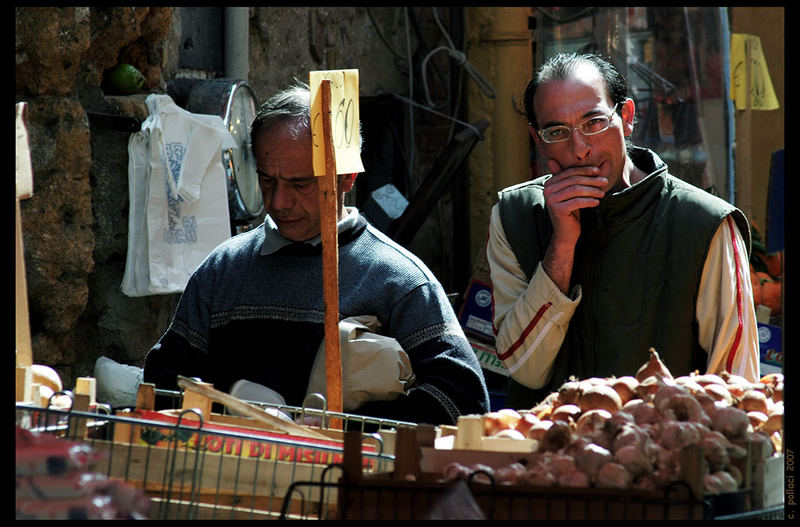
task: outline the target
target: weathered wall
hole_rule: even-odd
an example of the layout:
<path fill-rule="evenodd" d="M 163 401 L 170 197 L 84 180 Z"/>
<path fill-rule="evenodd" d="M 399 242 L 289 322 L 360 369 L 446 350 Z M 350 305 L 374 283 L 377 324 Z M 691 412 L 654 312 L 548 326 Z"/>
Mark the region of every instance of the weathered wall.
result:
<path fill-rule="evenodd" d="M 149 92 L 166 92 L 167 82 L 178 74 L 181 19 L 178 7 L 19 7 L 15 9 L 16 100 L 28 102 L 27 121 L 31 143 L 34 180 L 34 196 L 22 202 L 22 222 L 34 362 L 56 367 L 68 388 L 78 376 L 92 375 L 95 359 L 103 354 L 120 362 L 140 365 L 148 349 L 167 328 L 179 295 L 128 298 L 120 292 L 127 248 L 128 212 L 127 143 L 132 123 L 146 118 L 145 98 Z M 359 67 L 361 95 L 409 95 L 409 50 L 413 57 L 415 100 L 423 100 L 418 68 L 421 57 L 441 43 L 442 35 L 428 8 L 414 9 L 419 18 L 408 24 L 404 8 L 279 8 L 253 7 L 249 9 L 249 82 L 261 100 L 289 83 L 293 77 L 306 81 L 309 70 Z M 444 196 L 411 245 L 447 286 L 452 275 L 449 249 L 452 237 L 452 215 L 449 195 Z M 411 188 L 415 189 L 448 139 L 452 122 L 421 110 L 414 110 L 415 144 Z M 104 71 L 120 62 L 132 63 L 147 79 L 140 95 L 108 97 L 100 88 Z M 448 80 L 450 61 L 442 53 L 433 59 Z M 407 140 L 408 130 L 401 125 L 400 140 Z M 440 16 L 446 25 L 448 9 L 440 9 Z"/>
<path fill-rule="evenodd" d="M 33 197 L 22 202 L 22 221 L 34 361 L 57 367 L 68 386 L 76 376 L 91 374 L 98 346 L 111 343 L 102 337 L 103 316 L 92 319 L 97 304 L 110 293 L 96 288 L 107 274 L 106 263 L 118 264 L 121 245 L 124 266 L 124 237 L 127 230 L 127 154 L 124 147 L 97 155 L 97 143 L 126 144 L 124 136 L 114 140 L 91 125 L 87 110 L 115 106 L 98 92 L 104 70 L 121 61 L 133 62 L 145 75 L 145 90 L 163 89 L 164 40 L 172 21 L 172 8 L 46 8 L 17 8 L 15 12 L 16 100 L 28 102 L 27 120 L 35 185 Z M 116 333 L 109 355 L 125 360 L 130 354 L 123 352 L 131 335 L 155 335 L 159 332 L 150 321 L 134 321 L 132 327 Z M 110 279 L 109 285 L 118 291 L 121 274 Z M 123 172 L 109 170 L 116 162 Z M 138 300 L 137 305 L 145 307 L 149 300 Z M 107 215 L 110 203 L 116 210 Z"/>
<path fill-rule="evenodd" d="M 785 56 L 784 7 L 734 7 L 730 9 L 731 16 L 731 32 L 751 34 L 759 37 L 770 76 L 780 108 L 768 111 L 749 111 L 741 110 L 736 112 L 737 143 L 744 150 L 738 158 L 736 169 L 736 205 L 743 209 L 749 219 L 757 224 L 762 234 L 767 233 L 767 198 L 769 186 L 769 172 L 771 156 L 775 150 L 784 148 L 785 132 Z"/>
<path fill-rule="evenodd" d="M 528 27 L 528 20 L 532 9 L 528 7 L 475 7 L 467 10 L 467 31 L 471 62 L 490 79 L 496 93 L 494 99 L 482 96 L 481 87 L 475 82 L 469 83 L 471 121 L 487 115 L 491 124 L 487 132 L 485 141 L 478 145 L 469 160 L 471 210 L 470 215 L 470 244 L 474 253 L 484 249 L 487 236 L 491 209 L 497 200 L 497 191 L 529 179 L 531 174 L 530 163 L 529 135 L 526 118 L 519 113 L 524 91 L 532 76 L 533 61 L 531 44 L 532 34 Z"/>

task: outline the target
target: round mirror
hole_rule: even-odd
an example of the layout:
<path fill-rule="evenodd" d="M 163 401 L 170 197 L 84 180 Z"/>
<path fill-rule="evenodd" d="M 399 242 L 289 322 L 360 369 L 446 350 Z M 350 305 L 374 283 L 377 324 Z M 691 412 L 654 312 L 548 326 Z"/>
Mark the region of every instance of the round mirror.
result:
<path fill-rule="evenodd" d="M 229 102 L 224 121 L 239 149 L 229 149 L 223 153 L 223 161 L 225 165 L 231 190 L 230 203 L 233 220 L 246 222 L 257 218 L 263 211 L 263 198 L 259 187 L 255 161 L 250 142 L 250 127 L 256 115 L 256 98 L 249 86 L 241 82 L 231 87 Z"/>
<path fill-rule="evenodd" d="M 254 92 L 247 83 L 241 80 L 220 78 L 215 79 L 193 80 L 188 83 L 188 87 L 175 85 L 175 89 L 189 90 L 186 110 L 197 113 L 220 115 L 231 133 L 235 146 L 222 149 L 222 161 L 227 174 L 229 206 L 232 226 L 235 230 L 262 216 L 264 210 L 263 199 L 258 182 L 255 162 L 250 143 L 250 127 L 257 113 L 257 99 Z"/>

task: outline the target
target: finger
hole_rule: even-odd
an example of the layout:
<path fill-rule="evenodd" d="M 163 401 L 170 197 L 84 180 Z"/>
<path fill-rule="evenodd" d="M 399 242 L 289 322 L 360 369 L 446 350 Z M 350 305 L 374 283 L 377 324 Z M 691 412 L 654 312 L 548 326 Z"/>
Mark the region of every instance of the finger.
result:
<path fill-rule="evenodd" d="M 561 202 L 550 204 L 548 205 L 553 214 L 557 217 L 568 216 L 580 209 L 597 207 L 600 203 L 600 199 L 591 197 L 582 196 L 569 199 Z"/>
<path fill-rule="evenodd" d="M 555 175 L 559 173 L 563 170 L 561 166 L 556 160 L 550 159 L 547 162 L 547 166 L 550 171 L 550 173 Z"/>
<path fill-rule="evenodd" d="M 605 193 L 603 189 L 607 183 L 607 179 L 603 177 L 579 176 L 572 176 L 570 177 L 546 182 L 544 192 L 546 197 L 556 197 L 563 194 L 562 200 L 583 194 L 587 194 L 593 196 L 602 197 Z"/>

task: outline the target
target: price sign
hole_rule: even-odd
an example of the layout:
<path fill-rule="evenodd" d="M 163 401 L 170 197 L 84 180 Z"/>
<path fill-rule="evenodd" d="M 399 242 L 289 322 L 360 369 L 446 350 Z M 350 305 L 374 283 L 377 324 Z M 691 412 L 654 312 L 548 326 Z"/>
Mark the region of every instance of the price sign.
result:
<path fill-rule="evenodd" d="M 755 110 L 774 110 L 780 107 L 769 73 L 759 37 L 746 34 L 731 34 L 731 97 L 735 102 L 736 110 L 742 110 L 748 108 Z"/>
<path fill-rule="evenodd" d="M 331 93 L 330 118 L 332 137 L 338 175 L 364 172 L 360 154 L 361 150 L 359 128 L 359 78 L 357 69 L 311 71 L 309 84 L 311 96 L 311 118 L 313 149 L 313 164 L 314 174 L 318 176 L 326 174 L 325 142 L 323 130 L 322 107 L 320 92 L 320 85 L 323 80 L 329 80 Z"/>

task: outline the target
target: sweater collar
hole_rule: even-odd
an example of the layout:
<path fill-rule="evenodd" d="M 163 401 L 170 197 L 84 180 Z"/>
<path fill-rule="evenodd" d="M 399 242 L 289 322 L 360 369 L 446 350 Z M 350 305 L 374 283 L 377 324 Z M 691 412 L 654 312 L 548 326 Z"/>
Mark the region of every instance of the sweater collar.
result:
<path fill-rule="evenodd" d="M 259 253 L 264 256 L 273 254 L 285 248 L 291 251 L 309 252 L 318 252 L 321 248 L 321 234 L 302 242 L 296 242 L 283 237 L 279 232 L 277 226 L 270 216 L 266 216 L 263 226 L 264 230 L 264 239 Z M 346 217 L 337 223 L 337 228 L 340 244 L 352 240 L 367 225 L 355 207 L 345 207 Z"/>

